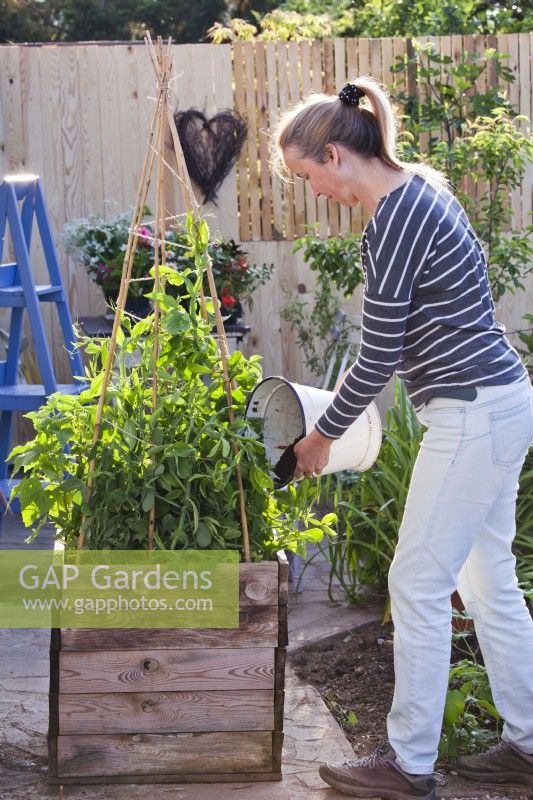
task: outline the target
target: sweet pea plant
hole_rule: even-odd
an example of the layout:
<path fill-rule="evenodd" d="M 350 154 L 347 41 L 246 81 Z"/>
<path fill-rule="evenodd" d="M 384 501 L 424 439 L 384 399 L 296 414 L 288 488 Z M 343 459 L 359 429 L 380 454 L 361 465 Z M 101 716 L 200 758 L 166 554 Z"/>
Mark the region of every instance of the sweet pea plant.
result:
<path fill-rule="evenodd" d="M 41 408 L 29 415 L 37 432 L 33 440 L 12 450 L 16 471 L 23 470 L 24 477 L 13 493 L 20 498 L 24 523 L 33 528 L 32 540 L 46 522 L 53 523 L 67 548 L 74 548 L 82 525 L 87 549 L 146 549 L 148 540 L 148 514 L 155 508 L 155 548 L 160 549 L 242 549 L 238 493 L 235 478 L 235 463 L 240 462 L 246 494 L 246 508 L 253 561 L 269 558 L 281 547 L 305 554 L 306 541 L 320 541 L 324 535 L 333 535 L 334 513 L 319 519 L 312 512 L 318 488 L 307 480 L 276 494 L 259 431 L 245 416 L 246 393 L 261 379 L 260 356 L 247 357 L 236 351 L 229 361 L 234 422 L 230 424 L 220 356 L 212 332 L 214 322 L 213 303 L 207 299 L 207 320 L 201 313 L 199 294 L 207 257 L 208 233 L 206 223 L 187 218 L 187 247 L 195 268 L 162 268 L 163 287 L 157 296 L 161 310 L 158 357 L 153 363 L 154 316 L 133 323 L 128 317 L 123 320 L 113 378 L 109 386 L 99 440 L 92 446 L 96 407 L 108 356 L 106 340 L 80 340 L 90 358 L 87 374 L 88 387 L 78 395 L 53 394 Z M 86 489 L 90 460 L 96 459 L 92 492 L 89 499 Z M 157 375 L 158 400 L 154 407 L 152 399 L 152 375 Z M 166 289 L 179 289 L 176 298 Z"/>

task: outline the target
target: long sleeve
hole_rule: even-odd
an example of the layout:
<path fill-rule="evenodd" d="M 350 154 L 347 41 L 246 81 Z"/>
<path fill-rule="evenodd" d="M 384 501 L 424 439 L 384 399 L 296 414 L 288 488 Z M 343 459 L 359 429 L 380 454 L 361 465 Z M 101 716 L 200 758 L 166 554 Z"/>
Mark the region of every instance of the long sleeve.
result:
<path fill-rule="evenodd" d="M 382 198 L 362 237 L 361 253 L 365 276 L 362 316 L 361 344 L 358 356 L 330 405 L 316 423 L 316 429 L 328 438 L 338 439 L 379 393 L 389 380 L 400 361 L 412 298 L 425 267 L 429 264 L 438 228 L 438 219 L 434 210 L 439 194 L 418 176 L 411 176 L 407 183 Z"/>

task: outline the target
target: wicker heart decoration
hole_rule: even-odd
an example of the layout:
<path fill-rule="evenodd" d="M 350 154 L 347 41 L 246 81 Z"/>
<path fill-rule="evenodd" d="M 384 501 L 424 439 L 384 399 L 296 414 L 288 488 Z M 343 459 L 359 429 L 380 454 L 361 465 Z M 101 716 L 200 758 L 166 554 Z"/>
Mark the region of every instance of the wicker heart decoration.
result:
<path fill-rule="evenodd" d="M 235 163 L 246 136 L 246 124 L 238 113 L 230 109 L 223 110 L 208 120 L 204 114 L 194 109 L 175 113 L 174 117 L 189 175 L 201 190 L 204 195 L 204 203 L 216 201 L 217 191 Z"/>

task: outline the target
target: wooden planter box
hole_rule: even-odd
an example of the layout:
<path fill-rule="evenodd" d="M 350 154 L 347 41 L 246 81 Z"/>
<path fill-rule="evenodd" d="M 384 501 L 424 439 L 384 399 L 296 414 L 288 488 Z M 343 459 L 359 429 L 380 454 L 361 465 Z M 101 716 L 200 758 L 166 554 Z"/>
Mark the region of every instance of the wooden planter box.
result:
<path fill-rule="evenodd" d="M 48 779 L 50 783 L 141 783 L 250 781 L 280 780 L 283 733 L 284 679 L 287 634 L 288 564 L 282 552 L 276 561 L 240 565 L 240 627 L 235 629 L 52 629 L 50 652 L 50 711 L 48 740 L 49 756 Z"/>

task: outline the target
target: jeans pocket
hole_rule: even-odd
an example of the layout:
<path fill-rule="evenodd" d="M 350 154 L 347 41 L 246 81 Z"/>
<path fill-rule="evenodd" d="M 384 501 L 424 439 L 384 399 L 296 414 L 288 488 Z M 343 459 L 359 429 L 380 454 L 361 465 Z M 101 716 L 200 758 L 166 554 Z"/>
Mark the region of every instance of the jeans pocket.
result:
<path fill-rule="evenodd" d="M 496 412 L 490 413 L 492 445 L 492 459 L 494 464 L 509 469 L 517 466 L 524 459 L 533 438 L 532 407 L 530 398 L 511 408 Z"/>

